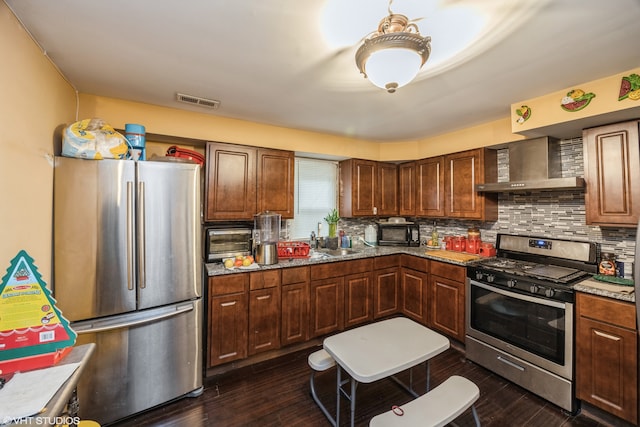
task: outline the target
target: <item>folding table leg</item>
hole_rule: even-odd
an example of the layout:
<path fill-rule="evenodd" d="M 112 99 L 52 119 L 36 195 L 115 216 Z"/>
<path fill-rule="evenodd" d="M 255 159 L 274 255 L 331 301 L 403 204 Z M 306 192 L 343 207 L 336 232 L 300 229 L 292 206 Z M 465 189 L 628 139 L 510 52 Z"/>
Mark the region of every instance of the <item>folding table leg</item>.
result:
<path fill-rule="evenodd" d="M 350 408 L 351 412 L 350 417 L 351 415 L 350 423 L 351 427 L 354 427 L 355 423 L 355 418 L 356 396 L 356 389 L 358 384 L 356 380 L 352 378 L 351 379 L 351 396 L 350 398 L 351 402 Z"/>

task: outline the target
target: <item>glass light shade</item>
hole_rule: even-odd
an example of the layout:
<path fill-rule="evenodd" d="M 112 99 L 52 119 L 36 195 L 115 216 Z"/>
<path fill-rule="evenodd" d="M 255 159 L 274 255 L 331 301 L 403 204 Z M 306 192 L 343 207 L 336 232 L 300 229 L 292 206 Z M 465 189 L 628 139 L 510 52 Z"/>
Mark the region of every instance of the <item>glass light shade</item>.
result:
<path fill-rule="evenodd" d="M 366 73 L 367 77 L 374 85 L 392 92 L 396 89 L 405 85 L 412 81 L 416 76 L 422 65 L 422 57 L 414 50 L 399 48 L 388 48 L 373 52 L 366 62 Z"/>

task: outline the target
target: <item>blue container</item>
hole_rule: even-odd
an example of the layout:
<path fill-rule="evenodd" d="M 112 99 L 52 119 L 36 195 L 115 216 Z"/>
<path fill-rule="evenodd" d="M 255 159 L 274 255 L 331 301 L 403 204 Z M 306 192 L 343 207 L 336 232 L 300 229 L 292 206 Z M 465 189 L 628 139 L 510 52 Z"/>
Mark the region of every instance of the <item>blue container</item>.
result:
<path fill-rule="evenodd" d="M 125 124 L 125 136 L 128 141 L 130 145 L 129 154 L 129 158 L 135 160 L 146 160 L 145 139 L 145 128 L 143 125 L 135 124 Z"/>

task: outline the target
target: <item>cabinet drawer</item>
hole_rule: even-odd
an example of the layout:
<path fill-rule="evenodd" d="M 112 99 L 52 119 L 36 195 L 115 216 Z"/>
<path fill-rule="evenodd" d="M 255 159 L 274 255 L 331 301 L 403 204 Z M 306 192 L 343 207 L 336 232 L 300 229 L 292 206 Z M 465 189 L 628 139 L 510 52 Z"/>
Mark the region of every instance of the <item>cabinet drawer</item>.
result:
<path fill-rule="evenodd" d="M 342 262 L 343 266 L 344 264 L 344 269 L 341 275 L 345 275 L 361 273 L 368 272 L 372 271 L 373 267 L 373 258 L 368 258 L 366 259 Z"/>
<path fill-rule="evenodd" d="M 291 268 L 284 268 L 282 271 L 282 284 L 285 285 L 297 283 L 305 282 L 309 281 L 310 274 L 309 267 L 295 267 Z"/>
<path fill-rule="evenodd" d="M 258 272 L 250 272 L 250 290 L 256 290 L 260 289 L 278 287 L 280 283 L 280 269 L 275 269 Z"/>
<path fill-rule="evenodd" d="M 391 256 L 374 257 L 374 269 L 378 270 L 381 269 L 393 267 L 400 267 L 400 255 L 389 255 Z"/>
<path fill-rule="evenodd" d="M 425 273 L 429 272 L 429 259 L 408 255 L 402 255 L 401 259 L 403 268 L 405 267 Z"/>
<path fill-rule="evenodd" d="M 577 311 L 579 316 L 594 319 L 632 330 L 636 330 L 636 316 L 634 304 L 628 302 L 620 301 L 604 297 L 581 293 L 577 293 Z"/>
<path fill-rule="evenodd" d="M 324 264 L 311 266 L 311 280 L 317 280 L 335 277 L 342 276 L 346 273 L 344 273 L 346 262 L 331 262 Z"/>
<path fill-rule="evenodd" d="M 430 274 L 435 275 L 442 277 L 458 282 L 465 282 L 466 276 L 466 268 L 464 267 L 448 263 L 435 261 L 432 260 L 430 264 Z"/>
<path fill-rule="evenodd" d="M 221 276 L 211 277 L 208 279 L 209 289 L 209 293 L 211 296 L 228 294 L 233 293 L 244 292 L 248 290 L 249 280 L 249 274 L 245 273 L 241 273 L 239 274 L 229 274 Z"/>

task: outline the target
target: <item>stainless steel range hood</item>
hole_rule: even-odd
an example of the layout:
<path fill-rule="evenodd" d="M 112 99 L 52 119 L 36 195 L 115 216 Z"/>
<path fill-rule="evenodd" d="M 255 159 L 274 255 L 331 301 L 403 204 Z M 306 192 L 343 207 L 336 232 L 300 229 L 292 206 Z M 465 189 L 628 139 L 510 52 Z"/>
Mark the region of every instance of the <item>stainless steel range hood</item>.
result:
<path fill-rule="evenodd" d="M 560 142 L 557 138 L 542 137 L 508 144 L 509 162 L 509 182 L 503 182 L 479 184 L 475 186 L 477 192 L 518 192 L 540 190 L 556 190 L 579 189 L 584 188 L 585 182 L 583 178 L 579 177 L 562 178 L 562 161 L 560 153 Z"/>

